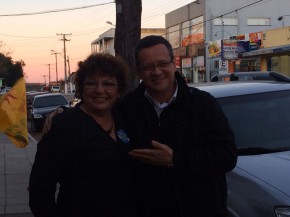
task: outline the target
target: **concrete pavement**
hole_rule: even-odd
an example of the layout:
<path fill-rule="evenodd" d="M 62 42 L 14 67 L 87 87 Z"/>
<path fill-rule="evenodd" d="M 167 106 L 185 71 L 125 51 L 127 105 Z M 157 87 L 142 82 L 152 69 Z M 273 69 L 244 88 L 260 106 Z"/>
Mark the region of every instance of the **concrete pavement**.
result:
<path fill-rule="evenodd" d="M 33 217 L 28 204 L 29 198 L 28 190 L 27 189 L 29 181 L 29 177 L 34 159 L 37 147 L 37 142 L 29 133 L 29 144 L 24 148 L 18 148 L 13 144 L 10 141 L 1 131 L 0 134 L 0 217 Z M 63 94 L 70 102 L 74 97 L 74 93 Z"/>
<path fill-rule="evenodd" d="M 32 215 L 28 203 L 29 199 L 29 195 L 27 189 L 29 181 L 29 177 L 34 159 L 37 147 L 37 141 L 33 139 L 33 137 L 29 136 L 29 144 L 24 148 L 18 148 L 13 144 L 10 141 L 4 134 L 0 132 L 0 217 L 32 217 Z"/>

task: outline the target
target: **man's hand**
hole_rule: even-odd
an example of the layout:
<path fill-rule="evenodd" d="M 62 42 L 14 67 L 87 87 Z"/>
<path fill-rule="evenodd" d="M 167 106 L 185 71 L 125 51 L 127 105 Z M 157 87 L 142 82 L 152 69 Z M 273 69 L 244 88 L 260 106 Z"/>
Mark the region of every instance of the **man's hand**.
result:
<path fill-rule="evenodd" d="M 62 108 L 57 108 L 57 109 L 50 113 L 48 117 L 46 118 L 42 131 L 42 135 L 43 135 L 50 131 L 51 126 L 52 122 L 52 118 L 56 115 L 64 111 L 63 110 Z"/>
<path fill-rule="evenodd" d="M 134 158 L 147 163 L 159 166 L 165 166 L 167 167 L 172 166 L 173 152 L 173 150 L 169 147 L 166 145 L 153 140 L 152 143 L 152 149 L 135 149 L 129 152 L 129 155 Z"/>

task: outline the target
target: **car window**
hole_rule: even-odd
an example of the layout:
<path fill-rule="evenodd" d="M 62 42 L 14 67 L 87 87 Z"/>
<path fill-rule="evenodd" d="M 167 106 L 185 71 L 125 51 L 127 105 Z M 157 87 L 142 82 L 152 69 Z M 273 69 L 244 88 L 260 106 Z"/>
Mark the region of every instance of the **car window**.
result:
<path fill-rule="evenodd" d="M 55 95 L 57 96 L 50 96 L 35 98 L 34 103 L 34 107 L 37 108 L 52 106 L 56 106 L 65 105 L 67 104 L 67 102 L 64 97 L 60 95 Z"/>
<path fill-rule="evenodd" d="M 260 94 L 255 94 L 231 97 L 223 98 L 218 99 L 218 100 L 222 107 L 236 136 L 238 149 L 247 148 L 254 148 L 281 149 L 289 149 L 290 145 L 290 114 L 289 110 L 290 104 L 290 91 L 281 91 L 279 92 L 272 92 Z"/>

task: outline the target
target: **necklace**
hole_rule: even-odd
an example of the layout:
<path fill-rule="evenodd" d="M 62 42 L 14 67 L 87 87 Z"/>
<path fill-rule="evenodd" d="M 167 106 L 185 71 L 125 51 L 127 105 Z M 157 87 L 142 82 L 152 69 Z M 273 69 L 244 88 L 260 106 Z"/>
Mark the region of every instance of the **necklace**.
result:
<path fill-rule="evenodd" d="M 105 131 L 107 133 L 110 135 L 111 134 L 114 127 L 114 120 L 112 119 L 110 128 L 106 130 L 103 128 L 101 124 L 100 125 Z M 82 110 L 92 118 L 98 123 L 99 123 L 97 119 L 88 111 L 83 107 L 81 107 Z"/>

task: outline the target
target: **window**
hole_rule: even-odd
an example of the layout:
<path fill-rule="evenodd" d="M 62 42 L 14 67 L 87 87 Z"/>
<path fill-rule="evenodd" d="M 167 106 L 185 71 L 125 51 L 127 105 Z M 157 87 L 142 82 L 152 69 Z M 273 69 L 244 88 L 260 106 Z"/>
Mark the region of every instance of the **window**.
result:
<path fill-rule="evenodd" d="M 172 48 L 178 48 L 180 44 L 180 42 L 179 25 L 174 26 L 170 27 L 168 29 L 167 35 L 168 33 L 168 40 L 172 46 Z"/>
<path fill-rule="evenodd" d="M 34 107 L 37 108 L 53 106 L 57 106 L 66 105 L 67 103 L 64 97 L 60 95 L 56 95 L 54 96 L 48 96 L 44 97 L 36 98 L 34 102 Z"/>
<path fill-rule="evenodd" d="M 214 63 L 214 69 L 219 69 L 219 60 L 215 60 Z"/>
<path fill-rule="evenodd" d="M 213 21 L 214 25 L 219 26 L 221 26 L 222 25 L 222 21 L 223 21 L 223 25 L 227 26 L 234 26 L 238 25 L 238 21 L 237 18 L 233 17 L 218 17 L 220 18 L 215 18 Z"/>
<path fill-rule="evenodd" d="M 249 94 L 241 96 L 219 98 L 218 100 L 224 111 L 235 134 L 238 148 L 256 147 L 277 149 L 282 148 L 289 147 L 290 138 L 289 133 L 290 113 L 288 112 L 290 103 L 289 91 L 274 91 L 274 92 L 255 94 Z"/>
<path fill-rule="evenodd" d="M 190 45 L 199 44 L 204 43 L 204 28 L 203 30 L 204 25 L 203 20 L 203 16 L 200 16 L 185 22 L 183 22 L 181 27 L 182 29 L 182 33 L 181 37 L 182 41 L 182 46 L 184 47 Z"/>
<path fill-rule="evenodd" d="M 247 25 L 252 26 L 267 26 L 271 25 L 271 21 L 270 18 L 248 18 L 247 21 Z"/>

